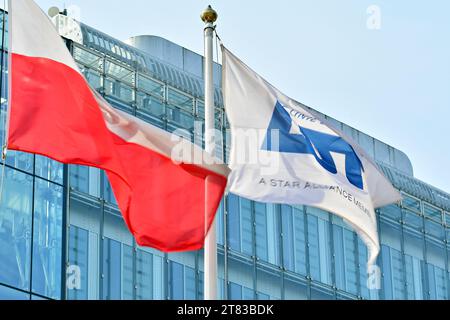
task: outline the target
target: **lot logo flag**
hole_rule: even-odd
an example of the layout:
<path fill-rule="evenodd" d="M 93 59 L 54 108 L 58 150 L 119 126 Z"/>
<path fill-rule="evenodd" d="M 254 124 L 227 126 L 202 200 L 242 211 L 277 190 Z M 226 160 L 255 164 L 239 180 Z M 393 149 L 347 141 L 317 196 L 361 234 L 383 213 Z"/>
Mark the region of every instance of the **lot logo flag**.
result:
<path fill-rule="evenodd" d="M 228 181 L 228 188 L 230 192 L 256 201 L 300 205 L 310 205 L 333 213 L 341 217 L 356 230 L 368 247 L 369 254 L 368 265 L 373 265 L 380 250 L 375 213 L 374 209 L 400 200 L 401 196 L 379 170 L 376 165 L 362 149 L 338 129 L 334 127 L 321 115 L 284 95 L 253 71 L 222 45 L 223 61 L 223 90 L 225 107 L 231 128 L 230 175 Z"/>
<path fill-rule="evenodd" d="M 40 154 L 64 163 L 92 166 L 104 169 L 107 173 L 120 209 L 127 225 L 139 245 L 152 247 L 166 252 L 193 250 L 203 247 L 205 235 L 211 224 L 225 188 L 228 168 L 213 159 L 188 141 L 183 142 L 189 153 L 173 162 L 173 149 L 181 144 L 171 134 L 111 107 L 103 98 L 90 88 L 50 20 L 32 0 L 13 0 L 9 3 L 10 39 L 9 90 L 8 149 Z M 205 181 L 208 176 L 208 207 L 205 214 Z M 194 162 L 191 153 L 202 154 L 201 161 Z"/>

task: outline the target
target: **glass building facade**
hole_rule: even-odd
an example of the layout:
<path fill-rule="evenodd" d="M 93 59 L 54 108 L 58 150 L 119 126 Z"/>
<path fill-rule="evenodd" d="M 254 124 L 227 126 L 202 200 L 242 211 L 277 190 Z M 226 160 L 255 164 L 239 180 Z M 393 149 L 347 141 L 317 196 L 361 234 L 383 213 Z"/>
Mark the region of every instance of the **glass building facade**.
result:
<path fill-rule="evenodd" d="M 367 253 L 365 245 L 342 219 L 325 211 L 310 207 L 259 203 L 230 194 L 224 198 L 217 214 L 218 270 L 219 299 L 450 299 L 450 195 L 414 178 L 411 162 L 402 152 L 340 122 L 329 118 L 339 128 L 358 142 L 376 161 L 386 175 L 405 197 L 401 203 L 376 210 L 382 250 L 377 262 L 381 269 L 381 290 L 368 290 L 366 269 Z M 9 151 L 4 168 L 4 179 L 0 211 L 0 299 L 203 299 L 203 251 L 169 254 L 138 246 L 124 224 L 105 174 L 99 169 L 61 164 L 41 156 Z M 131 38 L 125 43 L 61 15 L 54 18 L 56 24 L 85 77 L 113 106 L 169 131 L 183 128 L 188 139 L 203 141 L 194 127 L 195 121 L 203 121 L 203 61 L 201 56 L 159 37 L 145 36 Z M 229 153 L 229 137 L 220 88 L 220 66 L 215 64 L 215 83 L 216 125 L 223 133 L 216 149 L 216 155 L 226 161 Z M 7 94 L 7 29 L 2 50 L 2 87 L 0 129 L 0 139 L 4 142 Z"/>

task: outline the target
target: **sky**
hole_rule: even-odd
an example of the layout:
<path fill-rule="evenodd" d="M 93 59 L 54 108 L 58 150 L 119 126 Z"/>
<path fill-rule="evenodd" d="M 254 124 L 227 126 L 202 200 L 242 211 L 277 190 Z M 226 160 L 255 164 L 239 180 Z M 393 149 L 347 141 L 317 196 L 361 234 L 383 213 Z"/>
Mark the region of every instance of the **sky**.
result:
<path fill-rule="evenodd" d="M 209 3 L 219 13 L 217 30 L 224 44 L 241 59 L 280 90 L 294 99 L 314 108 L 405 152 L 411 160 L 415 177 L 450 193 L 450 18 L 450 0 L 347 0 L 343 1 L 329 0 L 258 0 L 224 0 L 220 1 L 188 0 L 35 0 L 46 11 L 51 6 L 78 8 L 81 21 L 118 39 L 125 40 L 132 36 L 148 34 L 161 36 L 198 53 L 203 53 L 203 23 L 200 19 L 200 13 Z"/>

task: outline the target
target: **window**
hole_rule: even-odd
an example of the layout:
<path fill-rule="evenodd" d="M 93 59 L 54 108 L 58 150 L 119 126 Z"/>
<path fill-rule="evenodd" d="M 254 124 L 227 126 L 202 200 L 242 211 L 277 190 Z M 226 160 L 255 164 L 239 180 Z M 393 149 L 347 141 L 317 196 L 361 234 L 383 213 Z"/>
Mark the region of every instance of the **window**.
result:
<path fill-rule="evenodd" d="M 446 253 L 445 244 L 443 241 L 428 237 L 425 237 L 426 242 L 426 255 L 429 291 L 429 299 L 434 300 L 448 300 L 448 283 L 446 277 Z"/>
<path fill-rule="evenodd" d="M 96 168 L 83 166 L 73 165 L 69 165 L 69 172 L 70 186 L 78 191 L 89 194 L 95 197 L 100 197 L 100 176 L 101 170 Z"/>
<path fill-rule="evenodd" d="M 275 267 L 264 266 L 262 265 L 257 265 L 256 274 L 257 299 L 281 299 L 282 280 L 282 276 L 279 269 Z"/>
<path fill-rule="evenodd" d="M 76 61 L 86 67 L 90 69 L 92 69 L 96 71 L 102 71 L 103 57 L 103 56 L 95 54 L 83 48 L 79 47 L 76 45 L 74 45 L 73 52 L 73 56 L 75 60 Z"/>
<path fill-rule="evenodd" d="M 194 126 L 194 119 L 192 115 L 187 113 L 183 112 L 177 108 L 167 107 L 167 117 L 168 121 L 176 125 L 177 126 L 173 126 L 174 129 L 181 128 L 187 129 L 188 130 L 192 130 Z"/>
<path fill-rule="evenodd" d="M 169 287 L 170 299 L 176 300 L 180 300 L 184 299 L 184 268 L 182 264 L 171 261 L 170 260 L 169 269 Z"/>
<path fill-rule="evenodd" d="M 107 300 L 117 300 L 121 299 L 121 270 L 122 262 L 121 243 L 117 241 L 107 238 L 101 242 L 103 243 L 103 250 L 102 273 L 101 277 L 102 281 L 102 299 Z"/>
<path fill-rule="evenodd" d="M 334 251 L 335 255 L 335 268 L 336 284 L 337 288 L 353 294 L 357 294 L 357 274 L 356 255 L 355 234 L 351 231 L 341 226 L 333 224 Z"/>
<path fill-rule="evenodd" d="M 35 159 L 35 175 L 43 178 L 47 180 L 55 182 L 61 184 L 63 183 L 63 164 L 50 159 L 36 154 Z"/>
<path fill-rule="evenodd" d="M 2 199 L 0 207 L 0 282 L 12 286 L 25 290 L 30 290 L 30 263 L 31 241 L 32 197 L 33 192 L 32 187 L 33 178 L 28 175 L 5 167 L 5 178 Z"/>
<path fill-rule="evenodd" d="M 413 212 L 414 211 L 404 209 L 403 212 L 403 219 L 405 223 L 408 227 L 412 228 L 419 232 L 423 232 L 423 227 L 424 229 L 423 222 L 423 217 Z"/>
<path fill-rule="evenodd" d="M 405 264 L 406 281 L 407 299 L 424 299 L 424 286 L 423 279 L 425 279 L 424 245 L 423 234 L 422 234 L 410 228 L 406 227 L 403 230 L 404 241 Z"/>
<path fill-rule="evenodd" d="M 137 102 L 138 112 L 142 114 L 150 115 L 155 116 L 159 118 L 164 116 L 165 114 L 165 106 L 161 98 L 142 92 L 138 92 L 137 95 Z"/>
<path fill-rule="evenodd" d="M 252 218 L 251 201 L 247 199 L 237 197 L 237 196 L 230 194 L 228 198 L 229 203 L 228 206 L 228 225 L 229 245 L 231 249 L 250 255 L 253 255 L 253 246 L 252 231 L 253 229 Z"/>
<path fill-rule="evenodd" d="M 280 235 L 277 227 L 278 223 L 276 217 L 276 206 L 273 204 L 267 204 L 255 202 L 255 221 L 256 225 L 255 229 L 256 237 L 256 254 L 259 259 L 276 265 L 280 265 L 279 257 Z"/>
<path fill-rule="evenodd" d="M 88 247 L 89 243 L 88 239 L 89 235 L 88 231 L 74 226 L 70 226 L 69 239 L 69 250 L 68 254 L 69 266 L 69 272 L 67 275 L 67 298 L 70 300 L 84 300 L 88 299 L 88 279 L 89 275 L 88 268 Z"/>
<path fill-rule="evenodd" d="M 21 291 L 15 290 L 11 288 L 0 285 L 0 300 L 28 300 L 30 299 L 30 295 Z"/>
<path fill-rule="evenodd" d="M 442 211 L 439 209 L 425 203 L 424 204 L 424 213 L 425 217 L 427 217 L 440 223 L 442 222 Z"/>
<path fill-rule="evenodd" d="M 221 245 L 224 245 L 225 238 L 224 235 L 224 200 L 222 199 L 217 210 L 215 221 L 216 221 L 216 229 L 217 243 Z"/>
<path fill-rule="evenodd" d="M 112 77 L 121 82 L 130 86 L 132 86 L 135 82 L 135 74 L 133 70 L 120 65 L 108 60 L 106 60 L 105 65 L 105 71 L 107 75 Z"/>
<path fill-rule="evenodd" d="M 327 284 L 331 284 L 331 253 L 330 249 L 331 247 L 330 243 L 331 239 L 330 235 L 329 222 L 308 213 L 307 217 L 308 227 L 308 241 L 309 263 L 309 273 L 312 279 Z M 313 208 L 308 207 L 308 211 L 312 211 Z"/>
<path fill-rule="evenodd" d="M 281 227 L 283 247 L 283 264 L 286 269 L 306 276 L 306 252 L 305 229 L 305 219 L 303 210 L 286 205 L 281 205 Z"/>
<path fill-rule="evenodd" d="M 284 299 L 289 300 L 304 300 L 308 299 L 307 286 L 307 285 L 303 279 L 300 279 L 295 277 L 289 276 L 285 276 L 284 287 Z"/>
<path fill-rule="evenodd" d="M 120 100 L 123 102 L 127 103 L 131 103 L 133 100 L 133 89 L 128 85 L 118 80 L 112 79 L 114 78 L 107 77 L 105 80 L 105 94 L 111 96 Z M 125 109 L 129 109 L 131 107 L 126 105 Z"/>
<path fill-rule="evenodd" d="M 383 207 L 380 209 L 380 213 L 381 215 L 396 221 L 400 221 L 402 217 L 402 214 L 401 209 L 399 206 L 395 205 L 391 205 Z"/>
<path fill-rule="evenodd" d="M 138 74 L 138 89 L 144 91 L 144 92 L 152 95 L 153 96 L 160 98 L 161 100 L 164 99 L 164 84 L 163 84 L 152 79 L 142 75 L 143 74 Z"/>
<path fill-rule="evenodd" d="M 445 241 L 445 227 L 440 223 L 427 219 L 425 219 L 425 232 L 428 236 L 433 237 L 441 241 Z"/>
<path fill-rule="evenodd" d="M 423 261 L 417 258 L 407 254 L 405 254 L 405 263 L 406 285 L 406 292 L 408 300 L 423 300 L 423 295 L 424 289 L 422 284 L 423 274 Z"/>
<path fill-rule="evenodd" d="M 420 202 L 419 200 L 410 196 L 403 194 L 402 195 L 403 197 L 402 202 L 402 206 L 418 213 L 421 213 L 421 209 Z"/>
<path fill-rule="evenodd" d="M 193 98 L 186 95 L 171 88 L 169 88 L 168 91 L 168 102 L 169 104 L 180 108 L 193 114 Z"/>
<path fill-rule="evenodd" d="M 62 223 L 63 189 L 62 187 L 46 181 L 36 178 L 35 183 L 34 218 L 33 257 L 33 264 L 32 268 L 33 274 L 33 280 L 32 289 L 35 293 L 52 298 L 60 299 L 61 291 L 62 258 L 61 255 L 63 246 L 62 241 Z"/>
<path fill-rule="evenodd" d="M 136 261 L 136 300 L 151 300 L 153 297 L 153 255 L 150 253 L 141 250 L 137 250 Z"/>

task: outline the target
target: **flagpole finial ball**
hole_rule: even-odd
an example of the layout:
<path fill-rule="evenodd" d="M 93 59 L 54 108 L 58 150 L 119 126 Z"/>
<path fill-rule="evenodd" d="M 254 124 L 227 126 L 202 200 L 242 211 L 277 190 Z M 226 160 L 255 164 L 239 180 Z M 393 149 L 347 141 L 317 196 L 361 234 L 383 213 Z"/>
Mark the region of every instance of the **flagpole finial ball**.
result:
<path fill-rule="evenodd" d="M 215 10 L 214 11 L 210 5 L 203 11 L 202 15 L 201 13 L 201 18 L 204 23 L 213 23 L 217 20 L 218 16 L 217 12 Z"/>

